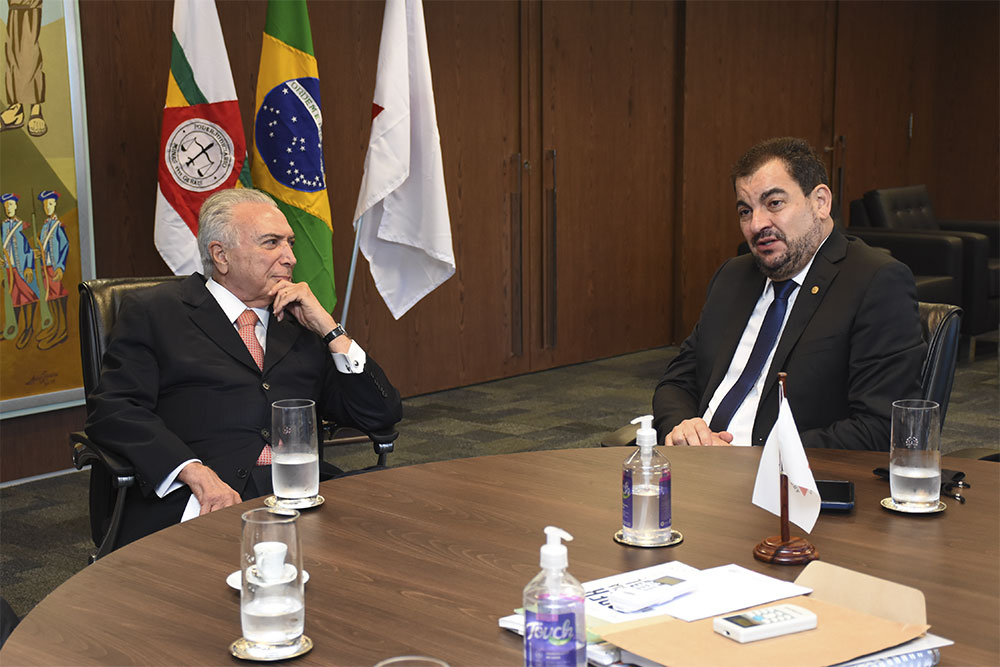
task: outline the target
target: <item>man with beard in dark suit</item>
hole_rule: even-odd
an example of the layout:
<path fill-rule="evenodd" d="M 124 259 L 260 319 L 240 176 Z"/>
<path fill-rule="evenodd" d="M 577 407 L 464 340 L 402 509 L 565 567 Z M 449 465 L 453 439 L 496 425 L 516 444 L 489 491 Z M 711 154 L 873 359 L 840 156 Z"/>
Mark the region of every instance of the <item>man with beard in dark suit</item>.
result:
<path fill-rule="evenodd" d="M 732 175 L 738 221 L 752 253 L 728 260 L 715 273 L 698 323 L 666 371 L 652 398 L 659 441 L 669 445 L 763 445 L 779 413 L 777 373 L 786 371 L 789 403 L 805 447 L 888 450 L 891 402 L 919 396 L 919 376 L 926 349 L 921 338 L 914 281 L 908 268 L 888 255 L 836 230 L 831 215 L 832 197 L 824 165 L 805 140 L 779 137 L 754 146 L 735 164 Z"/>

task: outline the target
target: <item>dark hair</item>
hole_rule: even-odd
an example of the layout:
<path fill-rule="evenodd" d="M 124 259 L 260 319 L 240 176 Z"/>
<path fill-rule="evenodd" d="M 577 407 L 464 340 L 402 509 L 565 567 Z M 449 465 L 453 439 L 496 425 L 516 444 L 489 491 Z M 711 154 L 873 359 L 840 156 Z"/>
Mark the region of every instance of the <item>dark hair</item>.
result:
<path fill-rule="evenodd" d="M 791 177 L 798 183 L 804 195 L 808 196 L 818 184 L 830 185 L 825 165 L 806 140 L 792 137 L 779 137 L 763 141 L 750 148 L 732 167 L 731 178 L 734 189 L 736 181 L 750 176 L 766 163 L 773 159 L 781 159 Z"/>

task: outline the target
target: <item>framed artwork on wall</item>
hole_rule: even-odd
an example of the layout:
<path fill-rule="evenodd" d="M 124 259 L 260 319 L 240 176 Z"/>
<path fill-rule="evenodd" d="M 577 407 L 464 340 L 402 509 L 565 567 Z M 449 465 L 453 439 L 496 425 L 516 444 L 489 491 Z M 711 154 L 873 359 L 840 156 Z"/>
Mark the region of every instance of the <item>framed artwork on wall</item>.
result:
<path fill-rule="evenodd" d="M 83 404 L 78 322 L 78 282 L 94 277 L 92 223 L 86 113 L 78 7 L 77 0 L 0 0 L 0 49 L 3 53 L 3 95 L 0 99 L 0 195 L 3 250 L 0 260 L 2 287 L 0 311 L 0 417 L 5 418 Z"/>

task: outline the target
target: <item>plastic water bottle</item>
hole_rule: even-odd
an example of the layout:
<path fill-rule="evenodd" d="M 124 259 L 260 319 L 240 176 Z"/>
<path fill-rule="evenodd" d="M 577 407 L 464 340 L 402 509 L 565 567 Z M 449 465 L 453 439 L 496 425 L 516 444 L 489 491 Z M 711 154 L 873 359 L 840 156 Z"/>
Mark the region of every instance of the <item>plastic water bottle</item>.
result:
<path fill-rule="evenodd" d="M 526 667 L 586 667 L 585 592 L 580 582 L 567 572 L 568 557 L 566 546 L 561 543 L 560 539 L 573 540 L 572 536 L 557 527 L 549 526 L 544 529 L 548 541 L 540 550 L 541 572 L 533 578 L 524 590 L 523 601 L 525 616 L 524 653 Z"/>
<path fill-rule="evenodd" d="M 652 427 L 652 415 L 635 418 L 631 423 L 640 423 L 636 439 L 637 449 L 624 461 L 622 480 L 622 538 L 626 543 L 642 546 L 657 546 L 665 544 L 671 540 L 671 473 L 669 461 L 656 449 L 656 431 Z"/>

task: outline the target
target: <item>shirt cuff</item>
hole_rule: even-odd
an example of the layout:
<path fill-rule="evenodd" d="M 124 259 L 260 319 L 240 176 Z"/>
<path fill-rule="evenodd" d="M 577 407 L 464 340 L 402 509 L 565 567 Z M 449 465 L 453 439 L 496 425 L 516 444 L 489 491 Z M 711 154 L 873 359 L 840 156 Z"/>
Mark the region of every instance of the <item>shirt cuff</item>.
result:
<path fill-rule="evenodd" d="M 176 481 L 176 478 L 184 467 L 193 462 L 202 462 L 198 459 L 194 458 L 183 462 L 172 471 L 155 489 L 156 495 L 161 499 L 173 491 L 183 486 L 183 482 Z"/>
<path fill-rule="evenodd" d="M 333 360 L 338 371 L 347 374 L 358 374 L 363 372 L 366 362 L 366 353 L 353 339 L 346 354 L 344 353 L 331 353 Z"/>

